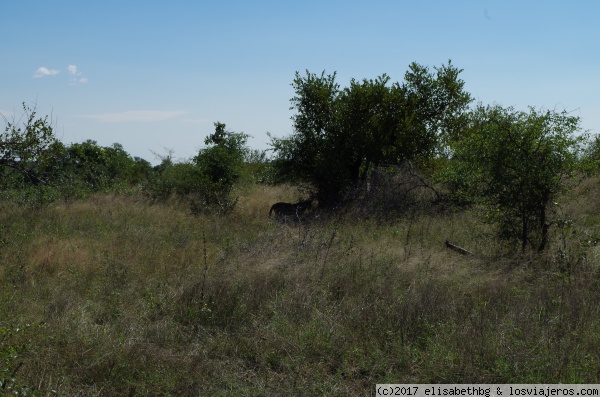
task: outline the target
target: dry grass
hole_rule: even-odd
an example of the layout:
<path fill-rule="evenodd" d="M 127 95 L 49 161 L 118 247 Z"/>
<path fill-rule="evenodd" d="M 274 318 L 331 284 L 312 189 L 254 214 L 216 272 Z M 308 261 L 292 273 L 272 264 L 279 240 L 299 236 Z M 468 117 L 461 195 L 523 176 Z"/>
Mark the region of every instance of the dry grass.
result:
<path fill-rule="evenodd" d="M 600 381 L 600 294 L 596 246 L 583 243 L 578 234 L 557 232 L 552 250 L 544 255 L 507 256 L 475 214 L 469 212 L 409 216 L 385 223 L 348 213 L 341 217 L 324 214 L 300 224 L 278 224 L 268 219 L 268 208 L 276 201 L 296 201 L 301 195 L 293 189 L 258 186 L 242 190 L 236 211 L 227 217 L 192 216 L 188 208 L 176 204 L 158 205 L 128 197 L 100 194 L 82 201 L 56 205 L 34 212 L 2 203 L 0 245 L 0 311 L 2 328 L 43 322 L 43 326 L 1 342 L 0 350 L 21 343 L 28 348 L 17 357 L 23 364 L 18 373 L 18 384 L 28 386 L 42 395 L 97 396 L 134 395 L 269 395 L 371 395 L 375 383 L 560 383 Z M 593 235 L 596 226 L 575 207 L 570 208 L 574 229 Z M 462 256 L 444 248 L 445 239 L 476 252 L 478 256 Z M 577 196 L 580 201 L 600 190 L 596 180 Z"/>
<path fill-rule="evenodd" d="M 306 195 L 296 188 L 292 186 L 288 186 L 284 185 L 275 187 L 268 185 L 258 185 L 244 191 L 238 192 L 240 196 L 234 212 L 238 217 L 249 218 L 260 221 L 267 219 L 269 211 L 271 205 L 277 202 L 297 202 L 306 198 Z"/>

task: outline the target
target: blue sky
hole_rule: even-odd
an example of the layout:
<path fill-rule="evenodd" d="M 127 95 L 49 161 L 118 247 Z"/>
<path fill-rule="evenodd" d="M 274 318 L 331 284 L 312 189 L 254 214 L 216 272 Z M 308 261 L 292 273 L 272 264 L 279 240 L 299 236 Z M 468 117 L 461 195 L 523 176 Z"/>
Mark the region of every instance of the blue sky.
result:
<path fill-rule="evenodd" d="M 449 61 L 462 69 L 467 91 L 484 104 L 497 103 L 524 111 L 530 105 L 538 108 L 564 110 L 581 117 L 583 129 L 600 132 L 600 23 L 600 1 L 571 1 L 457 1 L 378 1 L 288 1 L 118 0 L 88 1 L 4 0 L 0 20 L 0 112 L 9 118 L 20 114 L 20 103 L 36 104 L 39 113 L 51 115 L 57 136 L 66 144 L 92 139 L 105 147 L 119 141 L 130 154 L 158 163 L 152 152 L 163 154 L 170 148 L 177 160 L 194 156 L 218 120 L 231 130 L 251 134 L 250 147 L 268 149 L 267 132 L 280 137 L 292 133 L 290 101 L 293 95 L 291 83 L 296 71 L 338 73 L 338 82 L 345 87 L 351 79 L 375 78 L 385 72 L 395 81 L 401 81 L 411 61 L 433 68 Z"/>

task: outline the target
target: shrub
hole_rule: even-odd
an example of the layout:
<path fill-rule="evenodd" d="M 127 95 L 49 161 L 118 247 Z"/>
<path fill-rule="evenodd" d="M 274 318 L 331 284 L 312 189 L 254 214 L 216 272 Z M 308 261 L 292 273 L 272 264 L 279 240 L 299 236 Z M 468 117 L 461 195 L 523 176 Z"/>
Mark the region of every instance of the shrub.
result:
<path fill-rule="evenodd" d="M 453 142 L 453 163 L 446 171 L 446 177 L 458 197 L 467 197 L 486 206 L 488 219 L 498 225 L 500 236 L 506 239 L 519 239 L 523 252 L 529 245 L 542 251 L 548 243 L 548 230 L 552 223 L 550 216 L 550 206 L 568 187 L 567 181 L 574 176 L 579 164 L 579 155 L 586 137 L 576 135 L 579 129 L 579 118 L 570 116 L 565 112 L 558 113 L 554 111 L 540 112 L 531 107 L 528 112 L 516 111 L 512 108 L 505 109 L 499 106 L 480 106 L 471 115 L 469 128 L 462 138 Z"/>

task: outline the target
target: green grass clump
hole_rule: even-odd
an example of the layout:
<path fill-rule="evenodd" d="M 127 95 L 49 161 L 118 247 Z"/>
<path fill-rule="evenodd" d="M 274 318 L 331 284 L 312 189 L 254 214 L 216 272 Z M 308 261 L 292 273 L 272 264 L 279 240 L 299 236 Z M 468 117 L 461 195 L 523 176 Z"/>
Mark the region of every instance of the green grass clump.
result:
<path fill-rule="evenodd" d="M 544 254 L 510 255 L 472 211 L 408 215 L 385 222 L 349 213 L 337 217 L 315 211 L 316 218 L 299 224 L 278 224 L 267 217 L 272 202 L 299 198 L 290 188 L 244 187 L 235 211 L 227 216 L 193 215 L 185 204 L 157 204 L 131 196 L 100 194 L 68 203 L 56 203 L 34 210 L 0 202 L 0 319 L 0 330 L 13 330 L 20 324 L 43 324 L 32 331 L 0 339 L 0 379 L 19 366 L 9 382 L 29 395 L 102 396 L 153 396 L 210 395 L 231 396 L 326 395 L 330 396 L 371 395 L 376 383 L 600 383 L 600 296 L 597 247 L 591 237 L 597 234 L 595 209 L 564 205 L 564 218 L 570 218 L 569 227 L 555 228 L 552 249 Z M 600 191 L 597 181 L 586 185 L 567 200 L 581 200 Z M 444 247 L 445 239 L 476 252 L 476 256 L 462 256 Z"/>

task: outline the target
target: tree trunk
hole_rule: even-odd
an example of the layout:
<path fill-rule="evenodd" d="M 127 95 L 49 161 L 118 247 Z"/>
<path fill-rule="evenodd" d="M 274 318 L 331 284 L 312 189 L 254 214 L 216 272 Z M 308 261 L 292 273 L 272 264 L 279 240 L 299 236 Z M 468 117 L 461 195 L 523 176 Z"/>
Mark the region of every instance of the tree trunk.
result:
<path fill-rule="evenodd" d="M 526 252 L 526 248 L 528 239 L 528 224 L 527 209 L 525 204 L 523 202 L 522 207 L 522 215 L 521 213 L 522 221 L 522 233 L 521 237 L 522 243 L 522 253 Z"/>
<path fill-rule="evenodd" d="M 548 236 L 549 226 L 550 226 L 547 222 L 547 210 L 549 199 L 550 194 L 547 190 L 543 192 L 542 201 L 540 205 L 540 227 L 542 232 L 541 241 L 537 251 L 542 251 L 546 248 L 548 241 Z"/>

